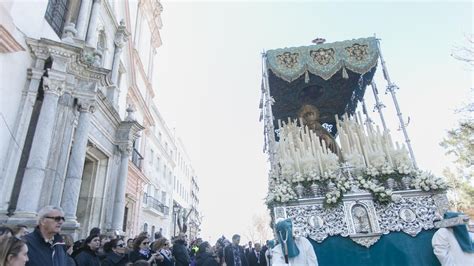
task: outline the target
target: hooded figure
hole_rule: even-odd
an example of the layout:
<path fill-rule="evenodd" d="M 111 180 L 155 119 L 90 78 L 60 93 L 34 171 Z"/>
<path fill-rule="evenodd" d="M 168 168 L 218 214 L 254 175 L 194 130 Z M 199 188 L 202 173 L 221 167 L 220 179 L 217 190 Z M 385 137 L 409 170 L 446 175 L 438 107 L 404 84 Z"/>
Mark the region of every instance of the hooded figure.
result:
<path fill-rule="evenodd" d="M 306 238 L 302 237 L 294 237 L 292 233 L 292 223 L 290 219 L 285 220 L 281 221 L 276 224 L 276 232 L 279 244 L 275 246 L 272 250 L 273 255 L 272 258 L 272 266 L 297 265 L 313 265 L 318 266 L 317 258 L 312 245 Z"/>
<path fill-rule="evenodd" d="M 440 262 L 442 266 L 472 265 L 474 265 L 474 242 L 473 244 L 474 233 L 468 231 L 466 224 L 459 225 L 447 228 L 441 228 L 433 235 L 432 244 L 434 253 Z M 450 212 L 446 212 L 444 215 L 444 219 L 454 218 L 462 215 L 462 213 Z"/>

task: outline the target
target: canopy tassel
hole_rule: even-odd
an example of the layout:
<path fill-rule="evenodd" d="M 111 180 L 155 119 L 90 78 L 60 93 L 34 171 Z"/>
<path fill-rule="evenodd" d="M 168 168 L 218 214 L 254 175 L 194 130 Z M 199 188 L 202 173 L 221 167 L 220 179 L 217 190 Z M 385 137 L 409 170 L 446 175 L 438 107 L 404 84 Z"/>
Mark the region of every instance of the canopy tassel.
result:
<path fill-rule="evenodd" d="M 342 72 L 342 76 L 344 79 L 348 79 L 349 77 L 349 76 L 346 69 L 345 65 L 343 65 Z"/>
<path fill-rule="evenodd" d="M 309 79 L 310 81 L 308 70 L 306 70 L 305 73 L 305 83 L 309 83 Z"/>

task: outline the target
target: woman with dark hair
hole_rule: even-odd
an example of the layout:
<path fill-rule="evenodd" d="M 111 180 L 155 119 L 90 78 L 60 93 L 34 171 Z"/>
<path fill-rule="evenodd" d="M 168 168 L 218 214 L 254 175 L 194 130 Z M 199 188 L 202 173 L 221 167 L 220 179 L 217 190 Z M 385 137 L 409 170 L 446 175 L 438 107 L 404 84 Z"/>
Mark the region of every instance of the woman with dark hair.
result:
<path fill-rule="evenodd" d="M 81 249 L 77 255 L 75 257 L 76 262 L 78 266 L 100 266 L 100 260 L 97 254 L 100 244 L 100 239 L 98 235 L 91 235 L 86 238 Z"/>
<path fill-rule="evenodd" d="M 27 257 L 28 249 L 26 243 L 19 239 L 15 237 L 11 236 L 12 237 L 5 238 L 0 241 L 0 266 L 17 266 L 24 265 L 28 260 L 28 255 Z"/>
<path fill-rule="evenodd" d="M 152 250 L 157 253 L 163 257 L 163 261 L 158 259 L 156 261 L 158 266 L 173 266 L 174 262 L 170 248 L 170 241 L 166 238 L 162 237 L 157 240 L 153 243 Z"/>
<path fill-rule="evenodd" d="M 216 256 L 213 254 L 211 245 L 206 241 L 202 243 L 201 244 L 197 253 L 196 260 L 196 265 L 199 266 L 219 266 Z"/>
<path fill-rule="evenodd" d="M 129 262 L 128 258 L 129 257 L 125 255 L 127 250 L 124 241 L 121 239 L 112 239 L 104 245 L 104 250 L 106 254 L 106 256 L 104 260 L 102 260 L 102 266 L 125 266 Z"/>
<path fill-rule="evenodd" d="M 164 257 L 158 254 L 152 254 L 152 253 L 149 246 L 150 242 L 147 236 L 145 235 L 141 235 L 136 238 L 134 242 L 133 251 L 129 253 L 129 256 L 130 262 L 134 262 L 139 260 L 143 260 L 148 261 L 152 266 L 155 262 L 155 259 L 160 260 L 164 259 L 162 258 Z"/>

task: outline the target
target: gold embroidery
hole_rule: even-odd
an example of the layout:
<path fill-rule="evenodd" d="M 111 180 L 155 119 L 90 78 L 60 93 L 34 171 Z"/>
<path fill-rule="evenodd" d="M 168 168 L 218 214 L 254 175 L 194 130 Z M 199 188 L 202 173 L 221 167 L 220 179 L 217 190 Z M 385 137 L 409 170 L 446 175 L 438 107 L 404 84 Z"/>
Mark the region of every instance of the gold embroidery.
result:
<path fill-rule="evenodd" d="M 298 61 L 298 57 L 299 55 L 298 53 L 294 53 L 286 52 L 282 54 L 277 56 L 278 63 L 287 67 L 288 68 L 293 68 L 297 65 Z"/>
<path fill-rule="evenodd" d="M 313 61 L 318 63 L 321 65 L 326 65 L 330 63 L 334 60 L 334 56 L 335 52 L 333 48 L 325 49 L 321 48 L 317 50 L 311 50 L 310 53 L 311 58 L 312 56 Z"/>
<path fill-rule="evenodd" d="M 349 54 L 350 57 L 354 57 L 356 60 L 360 61 L 366 59 L 366 58 L 368 55 L 368 46 L 366 45 L 361 45 L 357 43 L 355 43 L 350 47 L 346 47 L 345 49 Z"/>

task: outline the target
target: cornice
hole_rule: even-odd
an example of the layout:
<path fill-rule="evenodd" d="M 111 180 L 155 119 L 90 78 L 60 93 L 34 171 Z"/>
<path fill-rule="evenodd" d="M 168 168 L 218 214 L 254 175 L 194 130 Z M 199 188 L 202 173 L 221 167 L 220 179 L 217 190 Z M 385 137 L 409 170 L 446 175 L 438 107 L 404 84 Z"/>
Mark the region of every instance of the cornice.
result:
<path fill-rule="evenodd" d="M 25 51 L 25 50 L 21 44 L 17 41 L 3 25 L 0 25 L 0 53 L 8 53 L 21 51 Z"/>

